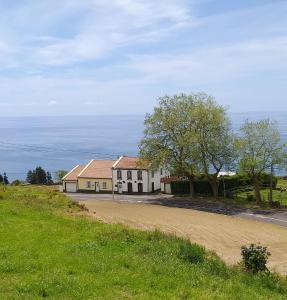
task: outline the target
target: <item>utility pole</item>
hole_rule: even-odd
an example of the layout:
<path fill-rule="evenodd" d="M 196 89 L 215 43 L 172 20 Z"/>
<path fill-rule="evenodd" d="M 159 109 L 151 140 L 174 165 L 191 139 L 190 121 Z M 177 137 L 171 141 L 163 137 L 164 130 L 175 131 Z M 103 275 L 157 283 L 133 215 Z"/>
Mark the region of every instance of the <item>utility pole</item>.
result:
<path fill-rule="evenodd" d="M 271 163 L 270 178 L 270 187 L 269 198 L 269 202 L 272 203 L 273 201 L 273 175 L 274 171 L 273 162 Z"/>
<path fill-rule="evenodd" d="M 224 198 L 226 198 L 226 194 L 225 181 L 225 176 L 224 175 L 222 176 L 223 180 L 223 194 Z"/>
<path fill-rule="evenodd" d="M 112 194 L 113 202 L 115 200 L 114 191 L 114 169 L 112 166 Z"/>

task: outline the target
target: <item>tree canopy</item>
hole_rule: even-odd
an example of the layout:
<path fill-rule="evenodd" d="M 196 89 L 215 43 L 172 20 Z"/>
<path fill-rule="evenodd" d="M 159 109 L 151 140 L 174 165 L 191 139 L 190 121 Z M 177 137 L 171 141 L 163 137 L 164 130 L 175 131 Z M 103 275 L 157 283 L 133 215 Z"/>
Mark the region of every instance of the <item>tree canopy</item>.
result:
<path fill-rule="evenodd" d="M 220 171 L 224 167 L 230 167 L 234 159 L 235 154 L 234 137 L 231 131 L 229 119 L 226 114 L 226 110 L 215 102 L 214 98 L 204 93 L 193 93 L 188 95 L 183 94 L 171 96 L 167 96 L 159 98 L 159 104 L 154 109 L 153 113 L 146 115 L 144 136 L 140 143 L 140 155 L 143 159 L 151 162 L 152 167 L 157 168 L 162 165 L 168 168 L 171 174 L 177 176 L 186 177 L 190 180 L 191 194 L 194 195 L 193 183 L 195 177 L 202 172 L 209 179 L 213 189 L 214 196 L 218 197 L 218 182 L 217 177 Z"/>
<path fill-rule="evenodd" d="M 249 121 L 247 120 L 241 129 L 240 150 L 239 171 L 246 173 L 253 178 L 255 195 L 257 202 L 261 202 L 260 185 L 260 181 L 259 179 L 261 174 L 268 171 L 273 167 L 282 165 L 286 160 L 286 145 L 281 142 L 280 133 L 277 124 L 268 120 L 263 120 L 255 122 Z"/>

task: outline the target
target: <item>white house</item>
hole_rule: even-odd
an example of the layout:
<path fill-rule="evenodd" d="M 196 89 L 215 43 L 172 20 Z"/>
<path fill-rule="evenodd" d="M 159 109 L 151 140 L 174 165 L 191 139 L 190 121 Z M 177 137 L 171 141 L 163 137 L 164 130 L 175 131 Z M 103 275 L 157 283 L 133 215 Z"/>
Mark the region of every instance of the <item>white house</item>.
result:
<path fill-rule="evenodd" d="M 164 177 L 164 173 L 163 169 L 157 171 L 153 171 L 143 167 L 139 165 L 139 159 L 135 157 L 122 156 L 117 160 L 113 166 L 113 184 L 114 192 L 121 193 L 152 193 L 158 191 L 160 191 L 161 187 L 160 182 L 161 177 Z"/>

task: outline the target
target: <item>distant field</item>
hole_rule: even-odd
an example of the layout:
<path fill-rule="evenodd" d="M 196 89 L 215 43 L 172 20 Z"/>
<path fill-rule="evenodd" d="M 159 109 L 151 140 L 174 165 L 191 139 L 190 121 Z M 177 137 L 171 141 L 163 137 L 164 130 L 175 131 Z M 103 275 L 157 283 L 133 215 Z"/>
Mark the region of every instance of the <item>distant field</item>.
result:
<path fill-rule="evenodd" d="M 253 275 L 243 272 L 237 267 L 228 267 L 212 253 L 204 251 L 201 247 L 191 244 L 185 240 L 155 232 L 133 230 L 121 225 L 109 225 L 91 220 L 81 215 L 81 208 L 70 202 L 64 195 L 50 189 L 33 187 L 13 187 L 5 188 L 0 186 L 0 299 L 39 299 L 43 298 L 60 299 L 287 299 L 287 282 L 282 278 L 263 275 Z"/>
<path fill-rule="evenodd" d="M 286 188 L 287 190 L 287 180 L 278 179 L 277 189 L 273 191 L 273 199 L 274 201 L 278 201 L 282 204 L 280 205 L 287 207 L 287 191 L 280 192 L 279 188 Z M 256 203 L 246 201 L 247 194 L 248 195 L 253 195 L 253 191 L 249 191 L 251 192 L 243 192 L 238 194 L 236 200 L 238 204 L 244 204 L 251 207 L 257 206 Z M 263 204 L 268 204 L 269 190 L 268 188 L 261 190 L 262 200 L 263 200 Z"/>

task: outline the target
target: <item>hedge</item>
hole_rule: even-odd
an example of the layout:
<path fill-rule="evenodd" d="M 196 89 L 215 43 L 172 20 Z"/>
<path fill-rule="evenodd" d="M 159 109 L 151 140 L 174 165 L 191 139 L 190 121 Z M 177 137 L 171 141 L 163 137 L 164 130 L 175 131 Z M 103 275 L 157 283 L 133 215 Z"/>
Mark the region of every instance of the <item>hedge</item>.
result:
<path fill-rule="evenodd" d="M 224 184 L 225 186 L 225 190 L 226 194 L 231 194 L 235 192 L 240 189 L 252 186 L 253 183 L 251 178 L 245 175 L 238 174 L 234 176 L 221 176 L 219 180 L 220 180 L 219 185 L 219 195 L 223 196 L 224 192 Z M 194 186 L 196 195 L 197 194 L 211 196 L 212 194 L 212 190 L 209 181 L 201 176 L 197 181 L 196 179 Z M 190 194 L 190 185 L 188 181 L 176 181 L 171 183 L 171 190 L 172 194 Z M 270 183 L 270 174 L 262 174 L 260 181 L 262 187 L 267 187 Z M 273 177 L 273 188 L 276 188 L 277 182 L 278 181 L 277 177 Z"/>

